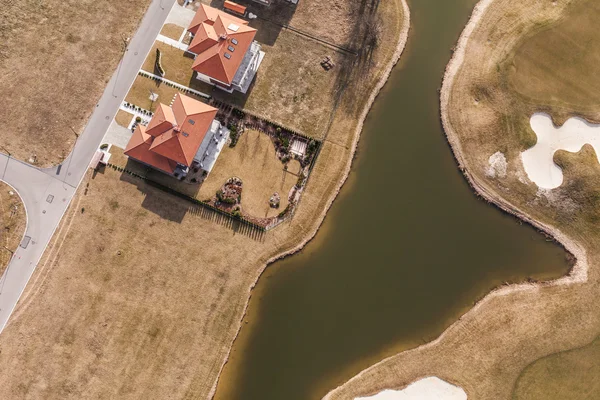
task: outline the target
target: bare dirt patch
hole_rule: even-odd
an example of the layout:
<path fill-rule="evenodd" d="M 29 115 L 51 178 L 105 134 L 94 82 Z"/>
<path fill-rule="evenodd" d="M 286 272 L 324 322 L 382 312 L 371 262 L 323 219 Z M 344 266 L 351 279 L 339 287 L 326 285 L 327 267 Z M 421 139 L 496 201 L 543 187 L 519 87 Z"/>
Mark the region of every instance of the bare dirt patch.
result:
<path fill-rule="evenodd" d="M 146 0 L 131 2 L 108 0 L 89 0 L 74 2 L 58 0 L 47 0 L 42 3 L 20 0 L 3 2 L 0 17 L 0 97 L 7 100 L 0 113 L 0 118 L 4 121 L 0 144 L 18 158 L 26 161 L 35 154 L 39 165 L 46 166 L 60 162 L 68 153 L 75 142 L 71 128 L 80 133 L 122 55 L 122 38 L 131 36 L 139 23 L 150 1 Z"/>

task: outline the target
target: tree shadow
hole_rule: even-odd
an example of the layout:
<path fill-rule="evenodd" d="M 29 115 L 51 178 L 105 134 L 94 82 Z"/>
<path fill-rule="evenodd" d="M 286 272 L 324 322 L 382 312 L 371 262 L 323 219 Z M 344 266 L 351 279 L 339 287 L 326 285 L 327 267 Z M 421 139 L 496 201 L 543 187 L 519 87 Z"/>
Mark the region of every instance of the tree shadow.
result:
<path fill-rule="evenodd" d="M 344 46 L 357 54 L 355 57 L 349 56 L 344 57 L 339 64 L 339 69 L 334 86 L 334 96 L 336 107 L 340 103 L 343 93 L 351 86 L 360 83 L 371 71 L 373 64 L 373 55 L 381 39 L 382 33 L 382 17 L 377 12 L 381 0 L 357 0 L 352 2 L 352 14 L 359 16 L 356 21 Z M 360 96 L 350 96 L 344 104 L 349 112 L 353 111 Z"/>

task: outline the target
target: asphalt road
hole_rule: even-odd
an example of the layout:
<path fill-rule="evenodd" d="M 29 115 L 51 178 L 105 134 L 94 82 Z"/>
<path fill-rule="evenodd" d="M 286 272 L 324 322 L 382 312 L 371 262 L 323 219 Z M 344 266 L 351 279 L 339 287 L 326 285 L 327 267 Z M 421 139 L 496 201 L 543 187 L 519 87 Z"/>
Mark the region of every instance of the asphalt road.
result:
<path fill-rule="evenodd" d="M 0 179 L 13 187 L 21 197 L 27 212 L 27 227 L 21 244 L 15 252 L 4 274 L 0 279 L 0 332 L 4 329 L 18 301 L 52 237 L 87 170 L 90 162 L 111 122 L 117 112 L 154 42 L 175 0 L 154 0 L 145 15 L 138 30 L 129 43 L 122 60 L 108 84 L 87 125 L 79 137 L 70 155 L 61 165 L 44 170 L 0 153 Z"/>

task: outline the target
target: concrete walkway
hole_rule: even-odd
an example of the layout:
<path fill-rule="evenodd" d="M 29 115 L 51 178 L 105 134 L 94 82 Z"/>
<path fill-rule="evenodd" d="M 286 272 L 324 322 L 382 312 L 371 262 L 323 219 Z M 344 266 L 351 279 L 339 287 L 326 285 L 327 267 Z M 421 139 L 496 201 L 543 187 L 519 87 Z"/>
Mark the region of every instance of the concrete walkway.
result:
<path fill-rule="evenodd" d="M 173 7 L 165 22 L 168 23 L 175 24 L 184 28 L 187 29 L 193 19 L 195 15 L 195 11 L 183 7 L 176 3 Z"/>
<path fill-rule="evenodd" d="M 167 37 L 163 35 L 159 34 L 157 37 L 157 40 L 176 48 L 181 49 L 179 50 L 187 51 L 189 47 L 189 46 L 176 40 Z"/>
<path fill-rule="evenodd" d="M 102 143 L 110 144 L 120 148 L 124 150 L 132 135 L 132 130 L 121 126 L 114 120 L 109 127 L 105 135 L 102 140 Z"/>
<path fill-rule="evenodd" d="M 4 329 L 21 295 L 34 271 L 87 170 L 90 162 L 135 78 L 154 42 L 175 0 L 158 0 L 154 0 L 150 6 L 128 48 L 122 61 L 107 86 L 83 132 L 79 137 L 69 157 L 60 165 L 46 169 L 41 169 L 0 153 L 0 179 L 13 187 L 19 193 L 27 212 L 27 225 L 22 246 L 17 249 L 0 280 L 0 330 Z"/>

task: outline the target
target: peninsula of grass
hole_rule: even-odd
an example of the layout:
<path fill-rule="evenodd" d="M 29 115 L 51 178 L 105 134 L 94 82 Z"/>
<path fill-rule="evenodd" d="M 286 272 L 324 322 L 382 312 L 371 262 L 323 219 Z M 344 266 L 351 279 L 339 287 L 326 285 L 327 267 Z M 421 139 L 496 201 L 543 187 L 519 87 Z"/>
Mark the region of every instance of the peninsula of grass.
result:
<path fill-rule="evenodd" d="M 358 139 L 367 113 L 403 50 L 408 32 L 408 8 L 403 0 L 381 1 L 375 9 L 366 1 L 343 0 L 343 5 L 312 0 L 300 1 L 289 23 L 302 28 L 302 22 L 315 18 L 317 36 L 328 34 L 342 11 L 349 25 L 340 41 L 360 51 L 365 27 L 370 18 L 379 18 L 385 37 L 368 53 L 339 64 L 335 85 L 336 105 L 330 105 L 331 123 L 325 124 L 327 134 L 296 212 L 291 220 L 262 235 L 256 235 L 231 219 L 204 212 L 137 179 L 109 168 L 89 175 L 84 181 L 51 246 L 46 252 L 2 335 L 0 346 L 0 398 L 34 397 L 47 399 L 82 398 L 211 398 L 216 389 L 217 380 L 240 328 L 252 287 L 268 263 L 301 249 L 316 233 L 349 172 Z M 291 76 L 290 86 L 302 78 Z M 251 134 L 246 139 L 250 148 L 253 138 Z M 313 61 L 318 67 L 322 53 Z M 315 6 L 323 12 L 314 15 Z"/>
<path fill-rule="evenodd" d="M 18 194 L 11 187 L 0 181 L 0 272 L 0 276 L 4 273 L 5 269 L 12 257 L 23 237 L 26 226 L 26 212 L 23 204 Z"/>
<path fill-rule="evenodd" d="M 458 163 L 476 192 L 487 200 L 541 229 L 561 243 L 577 260 L 569 275 L 556 281 L 502 287 L 487 296 L 449 328 L 434 342 L 393 356 L 366 370 L 328 395 L 326 399 L 349 399 L 391 388 L 401 388 L 425 376 L 437 376 L 463 388 L 471 399 L 587 399 L 598 391 L 593 376 L 598 357 L 596 349 L 578 350 L 600 335 L 600 301 L 597 296 L 600 279 L 600 198 L 598 194 L 600 167 L 592 146 L 585 146 L 578 154 L 558 150 L 553 160 L 563 168 L 564 182 L 558 189 L 541 190 L 529 180 L 523 168 L 520 153 L 536 144 L 536 137 L 528 122 L 534 112 L 547 112 L 559 126 L 572 116 L 580 116 L 591 121 L 600 121 L 600 97 L 597 78 L 600 67 L 598 62 L 600 34 L 596 24 L 600 14 L 600 4 L 591 0 L 517 2 L 506 0 L 482 0 L 477 6 L 461 38 L 446 72 L 441 98 L 443 124 Z M 499 152 L 506 158 L 506 176 L 490 174 L 490 157 Z"/>
<path fill-rule="evenodd" d="M 66 2 L 62 0 L 47 0 L 42 3 L 23 0 L 3 2 L 0 33 L 0 97 L 8 100 L 0 113 L 3 124 L 3 132 L 0 136 L 0 146 L 10 152 L 13 157 L 23 160 L 36 159 L 39 166 L 47 166 L 59 163 L 71 151 L 75 138 L 72 131 L 81 132 L 123 54 L 123 37 L 131 37 L 150 2 L 146 0 L 131 2 L 104 0 L 80 2 Z"/>

